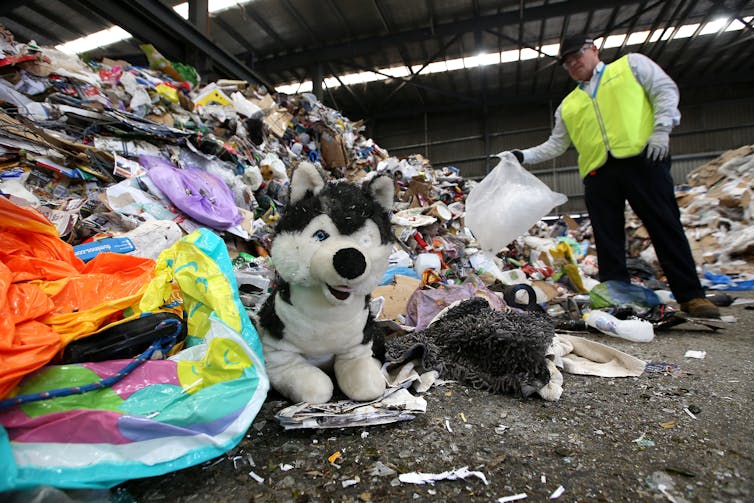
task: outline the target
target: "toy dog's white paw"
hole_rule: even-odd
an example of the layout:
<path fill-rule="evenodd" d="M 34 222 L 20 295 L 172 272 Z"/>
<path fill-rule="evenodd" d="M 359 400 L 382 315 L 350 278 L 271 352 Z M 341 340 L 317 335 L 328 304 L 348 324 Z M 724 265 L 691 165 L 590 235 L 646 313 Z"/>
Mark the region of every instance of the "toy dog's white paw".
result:
<path fill-rule="evenodd" d="M 375 399 L 379 397 L 384 393 L 386 386 L 385 380 L 380 370 L 380 366 L 379 361 L 371 357 L 367 357 L 354 359 L 340 359 L 336 358 L 334 366 L 335 374 L 338 384 L 343 393 L 351 399 L 357 401 L 367 401 Z"/>
<path fill-rule="evenodd" d="M 303 402 L 314 404 L 320 404 L 328 402 L 332 398 L 334 386 L 329 376 L 319 368 L 309 365 L 302 365 L 289 367 L 284 370 L 269 371 L 271 385 L 278 391 L 294 403 Z"/>

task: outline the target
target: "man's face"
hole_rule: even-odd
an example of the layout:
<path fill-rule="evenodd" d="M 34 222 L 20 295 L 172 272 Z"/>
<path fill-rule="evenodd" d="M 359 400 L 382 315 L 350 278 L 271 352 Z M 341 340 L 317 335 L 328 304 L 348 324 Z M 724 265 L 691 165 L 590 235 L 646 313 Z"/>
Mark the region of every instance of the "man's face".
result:
<path fill-rule="evenodd" d="M 583 46 L 579 51 L 566 55 L 563 65 L 568 72 L 571 78 L 578 81 L 586 81 L 590 79 L 596 66 L 599 62 L 599 55 L 596 46 L 591 44 Z"/>

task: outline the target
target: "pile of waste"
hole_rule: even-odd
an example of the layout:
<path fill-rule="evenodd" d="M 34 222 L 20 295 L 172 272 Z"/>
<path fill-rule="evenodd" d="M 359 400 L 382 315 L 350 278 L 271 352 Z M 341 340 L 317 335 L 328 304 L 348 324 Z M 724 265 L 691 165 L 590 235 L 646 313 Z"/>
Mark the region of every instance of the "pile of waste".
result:
<path fill-rule="evenodd" d="M 690 172 L 687 177 L 687 183 L 676 187 L 676 196 L 681 212 L 681 217 L 696 263 L 704 269 L 704 286 L 722 289 L 750 289 L 754 275 L 754 145 L 748 145 L 729 151 Z M 627 219 L 628 224 L 630 255 L 640 258 L 657 268 L 657 260 L 646 230 L 636 216 L 629 209 Z"/>
<path fill-rule="evenodd" d="M 0 489 L 44 483 L 70 487 L 83 485 L 108 487 L 128 478 L 157 475 L 211 458 L 238 443 L 264 400 L 268 386 L 259 339 L 250 322 L 268 296 L 276 276 L 269 255 L 275 225 L 286 208 L 290 175 L 303 160 L 314 163 L 327 178 L 363 182 L 381 174 L 391 177 L 396 189 L 392 217 L 395 244 L 387 274 L 372 295 L 372 314 L 387 332 L 422 332 L 445 309 L 472 297 L 486 298 L 492 308 L 550 315 L 557 329 L 587 331 L 587 324 L 607 334 L 627 338 L 606 325 L 583 320 L 585 312 L 608 307 L 616 317 L 640 316 L 660 329 L 675 311 L 642 226 L 629 215 L 632 285 L 601 285 L 588 218 L 542 219 L 562 201 L 555 193 L 545 209 L 519 199 L 520 217 L 503 210 L 485 212 L 486 199 L 477 197 L 478 210 L 466 206 L 485 185 L 464 178 L 455 166 L 436 166 L 419 154 L 397 159 L 365 135 L 364 123 L 350 120 L 309 94 L 279 95 L 245 81 L 220 80 L 206 84 L 192 67 L 165 59 L 151 44 L 142 46 L 150 67 L 107 59 L 87 62 L 51 48 L 16 42 L 11 32 L 0 26 L 0 329 L 0 357 L 9 364 L 0 371 L 0 423 L 12 433 L 14 448 L 0 449 L 0 460 L 12 476 L 0 481 Z M 684 222 L 707 281 L 720 289 L 752 288 L 754 273 L 753 220 L 754 146 L 745 146 L 696 169 L 678 193 Z M 64 467 L 52 446 L 73 442 L 83 447 Z M 54 425 L 71 415 L 100 426 L 69 431 Z M 542 188 L 530 174 L 513 192 L 525 197 Z M 519 226 L 490 234 L 504 241 L 491 243 L 482 236 L 495 221 Z M 109 469 L 88 465 L 86 458 L 102 459 Z M 160 337 L 130 338 L 136 332 Z M 497 169 L 511 164 L 503 157 Z"/>

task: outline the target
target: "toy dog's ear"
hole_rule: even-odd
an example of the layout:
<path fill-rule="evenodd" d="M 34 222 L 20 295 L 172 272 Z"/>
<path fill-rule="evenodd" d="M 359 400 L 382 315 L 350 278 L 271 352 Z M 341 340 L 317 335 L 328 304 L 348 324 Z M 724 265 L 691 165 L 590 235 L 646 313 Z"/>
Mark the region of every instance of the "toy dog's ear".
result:
<path fill-rule="evenodd" d="M 294 204 L 303 199 L 309 190 L 315 195 L 319 193 L 325 186 L 325 182 L 319 172 L 314 165 L 308 162 L 302 162 L 295 170 L 292 175 L 290 186 L 290 203 Z"/>
<path fill-rule="evenodd" d="M 390 211 L 392 209 L 394 196 L 394 183 L 388 176 L 378 176 L 369 181 L 368 191 L 372 196 L 386 211 Z"/>

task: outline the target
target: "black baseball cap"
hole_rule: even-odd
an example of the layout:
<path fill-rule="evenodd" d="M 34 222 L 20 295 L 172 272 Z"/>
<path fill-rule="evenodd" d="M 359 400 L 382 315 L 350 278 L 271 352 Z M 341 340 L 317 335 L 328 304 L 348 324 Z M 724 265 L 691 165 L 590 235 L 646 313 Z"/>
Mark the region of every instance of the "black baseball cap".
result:
<path fill-rule="evenodd" d="M 583 46 L 595 43 L 594 42 L 594 38 L 590 35 L 584 34 L 579 34 L 567 37 L 560 46 L 558 61 L 560 64 L 564 64 L 565 57 L 580 50 Z"/>

